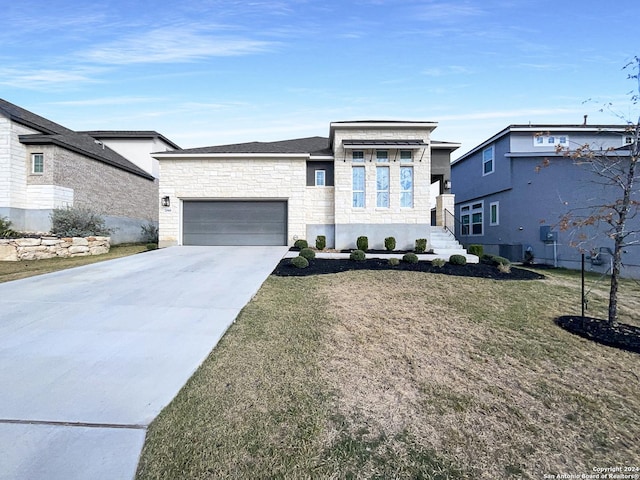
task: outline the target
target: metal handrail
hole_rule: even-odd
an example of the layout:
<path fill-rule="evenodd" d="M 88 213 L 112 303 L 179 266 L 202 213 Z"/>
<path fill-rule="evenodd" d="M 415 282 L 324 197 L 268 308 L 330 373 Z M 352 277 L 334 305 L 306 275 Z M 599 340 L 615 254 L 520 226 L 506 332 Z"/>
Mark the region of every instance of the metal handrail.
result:
<path fill-rule="evenodd" d="M 451 212 L 447 209 L 444 209 L 444 223 L 443 227 L 450 232 L 455 236 L 455 227 L 457 223 L 462 227 L 462 222 L 456 218 L 455 214 Z M 462 231 L 462 229 L 459 230 Z"/>

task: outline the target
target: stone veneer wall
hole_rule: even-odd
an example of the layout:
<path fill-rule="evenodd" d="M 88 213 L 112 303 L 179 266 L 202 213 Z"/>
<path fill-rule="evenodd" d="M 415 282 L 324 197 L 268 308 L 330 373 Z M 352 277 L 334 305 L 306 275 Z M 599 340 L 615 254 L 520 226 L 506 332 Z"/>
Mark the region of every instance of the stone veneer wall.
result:
<path fill-rule="evenodd" d="M 0 239 L 0 261 L 36 260 L 57 257 L 72 257 L 104 254 L 109 252 L 110 248 L 110 237 L 97 236 L 89 237 L 60 238 L 44 236 L 39 238 Z"/>

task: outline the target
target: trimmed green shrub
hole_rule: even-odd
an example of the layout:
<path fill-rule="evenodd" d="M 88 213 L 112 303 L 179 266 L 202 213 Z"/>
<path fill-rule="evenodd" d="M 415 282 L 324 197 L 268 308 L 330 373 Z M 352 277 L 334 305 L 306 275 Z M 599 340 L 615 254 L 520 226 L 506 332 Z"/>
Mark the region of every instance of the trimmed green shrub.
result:
<path fill-rule="evenodd" d="M 100 215 L 89 209 L 84 207 L 68 207 L 54 209 L 50 216 L 52 221 L 51 233 L 61 237 L 83 237 L 96 235 L 101 236 L 106 236 L 111 234 L 114 230 L 107 227 L 104 218 Z"/>
<path fill-rule="evenodd" d="M 315 252 L 310 248 L 304 248 L 300 250 L 299 256 L 301 256 L 307 259 L 307 260 L 311 260 L 315 258 Z"/>
<path fill-rule="evenodd" d="M 363 261 L 366 259 L 366 255 L 364 251 L 358 249 L 351 252 L 350 256 L 350 260 L 357 261 Z"/>
<path fill-rule="evenodd" d="M 510 260 L 504 257 L 498 256 L 494 256 L 493 259 L 496 265 L 510 266 L 511 264 Z"/>
<path fill-rule="evenodd" d="M 442 258 L 436 258 L 432 260 L 431 263 L 434 267 L 441 268 L 446 264 L 446 260 Z"/>
<path fill-rule="evenodd" d="M 394 257 L 388 259 L 388 264 L 391 266 L 395 266 L 399 265 L 400 261 L 398 258 Z"/>
<path fill-rule="evenodd" d="M 402 260 L 407 263 L 413 264 L 417 264 L 419 260 L 418 256 L 416 254 L 412 253 L 405 253 L 407 254 L 403 255 Z"/>
<path fill-rule="evenodd" d="M 368 250 L 368 237 L 366 236 L 359 236 L 357 239 L 356 243 L 357 249 L 362 251 L 365 252 Z"/>
<path fill-rule="evenodd" d="M 159 236 L 158 227 L 150 222 L 141 226 L 141 236 L 142 242 L 149 244 L 154 243 L 158 244 Z"/>
<path fill-rule="evenodd" d="M 512 263 L 507 259 L 500 256 L 488 254 L 485 254 L 480 258 L 480 262 L 486 264 L 495 266 L 500 265 L 509 265 Z"/>
<path fill-rule="evenodd" d="M 146 249 L 149 250 L 154 250 L 158 248 L 158 245 L 159 244 L 150 242 L 146 244 Z"/>
<path fill-rule="evenodd" d="M 454 254 L 455 255 L 451 255 L 449 259 L 449 263 L 453 265 L 458 265 L 462 266 L 466 265 L 467 261 L 465 256 L 464 255 Z"/>
<path fill-rule="evenodd" d="M 326 236 L 322 235 L 320 235 L 316 237 L 315 246 L 316 244 L 316 249 L 320 250 L 324 250 L 326 247 Z"/>
<path fill-rule="evenodd" d="M 416 239 L 415 244 L 415 252 L 418 253 L 423 253 L 426 251 L 427 245 L 427 239 L 422 238 L 420 239 Z"/>
<path fill-rule="evenodd" d="M 481 258 L 484 252 L 483 250 L 483 246 L 478 244 L 471 244 L 473 245 L 469 245 L 468 249 L 467 249 L 469 254 L 471 254 L 475 255 Z"/>
<path fill-rule="evenodd" d="M 294 247 L 299 249 L 301 250 L 304 248 L 308 248 L 308 243 L 306 240 L 302 239 L 299 239 L 294 242 Z"/>
<path fill-rule="evenodd" d="M 384 241 L 385 248 L 387 251 L 391 251 L 395 250 L 396 246 L 396 239 L 393 237 L 386 237 Z"/>
<path fill-rule="evenodd" d="M 308 261 L 305 257 L 301 256 L 298 256 L 291 259 L 291 264 L 298 268 L 305 268 L 309 266 L 309 262 Z"/>

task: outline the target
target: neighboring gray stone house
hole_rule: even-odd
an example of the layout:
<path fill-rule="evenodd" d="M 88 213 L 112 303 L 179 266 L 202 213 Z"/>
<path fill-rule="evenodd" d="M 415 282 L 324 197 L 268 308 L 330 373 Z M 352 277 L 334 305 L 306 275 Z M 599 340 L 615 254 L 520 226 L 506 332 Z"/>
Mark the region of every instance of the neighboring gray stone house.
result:
<path fill-rule="evenodd" d="M 456 235 L 464 245 L 482 244 L 486 253 L 498 254 L 514 261 L 522 261 L 526 250 L 532 251 L 536 262 L 580 269 L 581 251 L 573 244 L 578 243 L 590 253 L 589 268 L 595 271 L 605 272 L 610 265 L 609 249 L 613 247 L 613 241 L 604 234 L 605 226 L 588 229 L 562 231 L 557 226 L 560 216 L 577 207 L 601 205 L 611 199 L 615 193 L 610 186 L 599 184 L 603 180 L 595 175 L 588 164 L 577 165 L 570 159 L 555 151 L 557 146 L 573 149 L 586 144 L 622 161 L 629 156 L 628 144 L 634 140 L 624 125 L 510 125 L 456 160 L 452 165 L 452 185 L 456 196 L 455 217 Z M 623 255 L 624 276 L 640 276 L 640 246 L 629 246 Z M 640 216 L 629 219 L 629 230 L 640 230 Z M 546 168 L 536 168 L 545 163 L 545 159 L 552 163 Z M 637 201 L 640 190 L 636 189 L 634 196 Z"/>
<path fill-rule="evenodd" d="M 71 130 L 8 102 L 0 98 L 0 215 L 10 219 L 14 230 L 29 232 L 46 232 L 51 228 L 50 215 L 54 208 L 69 206 L 82 206 L 104 215 L 108 226 L 116 229 L 112 236 L 114 244 L 139 240 L 141 225 L 158 220 L 158 183 L 153 174 L 155 161 L 149 154 L 154 151 L 179 147 L 155 132 L 96 132 L 95 136 Z M 128 145 L 122 152 L 132 151 L 131 145 L 137 146 L 136 154 L 125 156 L 118 152 L 119 144 L 110 149 L 109 142 Z"/>
<path fill-rule="evenodd" d="M 397 241 L 397 249 L 413 248 L 416 238 L 427 238 L 435 248 L 435 237 L 442 233 L 443 212 L 447 207 L 453 210 L 454 198 L 446 188 L 450 183 L 450 155 L 460 144 L 431 140 L 431 134 L 438 123 L 414 121 L 355 121 L 330 123 L 329 137 L 314 137 L 265 143 L 257 142 L 180 150 L 153 154 L 160 162 L 160 196 L 166 204 L 159 209 L 160 245 L 292 245 L 297 238 L 307 239 L 312 245 L 318 235 L 326 236 L 328 246 L 340 249 L 353 248 L 358 236 L 368 235 L 370 248 L 384 248 L 384 237 L 393 236 Z M 456 241 L 445 235 L 442 248 Z"/>

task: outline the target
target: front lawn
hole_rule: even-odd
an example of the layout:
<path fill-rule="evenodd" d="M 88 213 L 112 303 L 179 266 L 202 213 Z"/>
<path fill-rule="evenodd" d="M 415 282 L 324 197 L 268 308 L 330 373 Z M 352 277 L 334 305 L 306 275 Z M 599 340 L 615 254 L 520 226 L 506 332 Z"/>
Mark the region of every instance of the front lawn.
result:
<path fill-rule="evenodd" d="M 599 345 L 566 332 L 552 323 L 555 316 L 579 312 L 580 292 L 578 278 L 545 271 L 546 280 L 502 281 L 403 271 L 353 271 L 312 277 L 270 277 L 199 370 L 150 427 L 137 474 L 137 479 L 272 478 L 409 478 L 450 479 L 543 478 L 544 474 L 589 474 L 595 467 L 640 466 L 640 378 L 640 355 Z M 624 282 L 620 321 L 639 323 L 640 286 L 636 282 Z M 593 289 L 589 315 L 604 316 L 600 286 Z"/>

